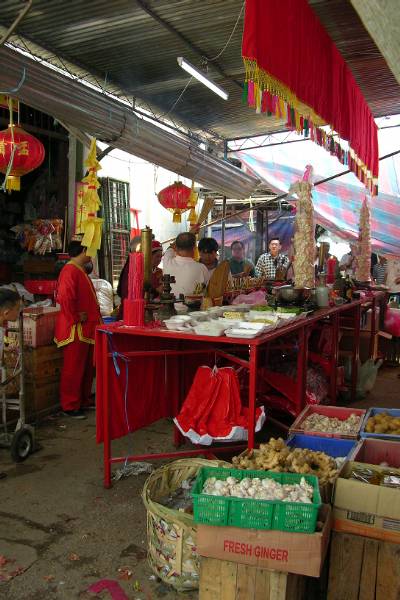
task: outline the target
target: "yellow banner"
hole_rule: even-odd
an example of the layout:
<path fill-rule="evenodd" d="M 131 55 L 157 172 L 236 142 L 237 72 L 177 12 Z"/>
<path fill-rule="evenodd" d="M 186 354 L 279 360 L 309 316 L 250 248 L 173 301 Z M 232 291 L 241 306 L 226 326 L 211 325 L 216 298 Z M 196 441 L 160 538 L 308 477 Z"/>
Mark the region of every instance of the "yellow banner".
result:
<path fill-rule="evenodd" d="M 82 228 L 82 224 L 86 222 L 88 218 L 89 211 L 83 200 L 84 198 L 85 187 L 88 185 L 82 182 L 76 182 L 75 203 L 75 224 L 74 233 L 75 235 L 79 234 L 84 233 L 84 229 Z"/>

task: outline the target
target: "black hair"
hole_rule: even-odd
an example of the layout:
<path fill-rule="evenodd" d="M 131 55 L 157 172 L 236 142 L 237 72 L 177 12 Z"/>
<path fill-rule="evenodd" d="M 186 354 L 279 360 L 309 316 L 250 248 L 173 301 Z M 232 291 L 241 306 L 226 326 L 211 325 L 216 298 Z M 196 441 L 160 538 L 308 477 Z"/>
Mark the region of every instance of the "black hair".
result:
<path fill-rule="evenodd" d="M 279 241 L 277 242 L 281 243 L 280 238 L 275 236 L 271 238 L 270 239 L 268 243 L 268 245 L 273 241 Z"/>
<path fill-rule="evenodd" d="M 243 242 L 239 240 L 236 240 L 232 242 L 231 247 L 231 251 L 235 245 L 240 245 L 243 250 L 245 247 Z"/>
<path fill-rule="evenodd" d="M 20 295 L 16 292 L 12 290 L 5 288 L 0 288 L 0 309 L 8 309 L 13 307 L 21 300 Z"/>
<path fill-rule="evenodd" d="M 86 251 L 86 247 L 82 246 L 81 242 L 79 241 L 71 241 L 68 247 L 68 253 L 71 258 L 77 257 L 85 251 Z"/>
<path fill-rule="evenodd" d="M 216 252 L 219 250 L 219 246 L 217 241 L 213 238 L 203 238 L 199 241 L 198 246 L 198 248 L 199 252 L 209 253 Z"/>
<path fill-rule="evenodd" d="M 92 274 L 94 267 L 92 260 L 84 265 L 84 269 L 87 275 L 88 275 Z"/>
<path fill-rule="evenodd" d="M 184 233 L 180 233 L 177 237 L 175 243 L 177 249 L 180 250 L 191 250 L 195 248 L 196 240 L 195 234 L 188 232 Z"/>

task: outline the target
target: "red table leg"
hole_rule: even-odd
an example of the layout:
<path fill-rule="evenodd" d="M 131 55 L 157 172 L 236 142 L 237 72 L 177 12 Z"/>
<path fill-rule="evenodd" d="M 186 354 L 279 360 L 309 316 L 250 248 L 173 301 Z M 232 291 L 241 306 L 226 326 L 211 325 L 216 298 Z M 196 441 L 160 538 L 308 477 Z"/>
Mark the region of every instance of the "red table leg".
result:
<path fill-rule="evenodd" d="M 331 364 L 332 366 L 330 376 L 330 400 L 331 404 L 336 405 L 337 399 L 337 373 L 339 350 L 339 317 L 338 312 L 332 316 L 332 345 Z"/>
<path fill-rule="evenodd" d="M 255 421 L 256 407 L 256 385 L 258 361 L 258 350 L 257 346 L 250 346 L 249 357 L 249 419 L 248 442 L 248 448 L 253 450 L 255 442 L 255 427 L 256 419 Z"/>
<path fill-rule="evenodd" d="M 376 325 L 376 299 L 375 296 L 372 300 L 371 311 L 372 311 L 371 320 L 371 333 L 370 338 L 369 357 L 371 358 L 375 358 L 375 347 Z"/>
<path fill-rule="evenodd" d="M 353 347 L 352 366 L 351 389 L 351 401 L 355 401 L 357 392 L 358 370 L 359 359 L 360 353 L 360 328 L 361 308 L 360 304 L 354 307 L 354 330 Z"/>
<path fill-rule="evenodd" d="M 308 330 L 306 327 L 302 327 L 299 331 L 299 338 L 298 340 L 299 350 L 297 362 L 297 385 L 295 402 L 296 408 L 296 413 L 299 414 L 305 405 L 307 382 L 308 354 Z"/>
<path fill-rule="evenodd" d="M 111 449 L 110 428 L 109 385 L 108 362 L 108 343 L 106 334 L 101 334 L 99 337 L 101 341 L 101 361 L 102 381 L 103 399 L 102 397 L 103 415 L 103 449 L 104 471 L 104 488 L 111 488 Z"/>

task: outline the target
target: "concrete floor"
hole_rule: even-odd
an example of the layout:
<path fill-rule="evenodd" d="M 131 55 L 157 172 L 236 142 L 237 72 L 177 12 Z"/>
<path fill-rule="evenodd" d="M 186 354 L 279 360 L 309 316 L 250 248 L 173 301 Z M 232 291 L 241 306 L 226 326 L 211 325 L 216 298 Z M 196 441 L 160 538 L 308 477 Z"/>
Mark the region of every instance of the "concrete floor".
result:
<path fill-rule="evenodd" d="M 146 560 L 146 517 L 140 494 L 146 476 L 130 477 L 116 483 L 110 491 L 102 488 L 102 447 L 95 444 L 95 417 L 92 413 L 87 421 L 73 421 L 59 417 L 47 420 L 37 428 L 37 436 L 42 448 L 24 463 L 16 465 L 12 463 L 6 450 L 0 450 L 0 471 L 7 471 L 7 478 L 0 481 L 0 600 L 85 600 L 111 597 L 107 592 L 97 595 L 87 592 L 88 586 L 102 579 L 117 580 L 129 599 L 146 600 L 160 598 L 170 600 L 183 597 L 159 581 L 154 581 Z M 113 452 L 159 451 L 171 447 L 171 423 L 162 421 L 127 438 L 114 442 Z M 360 406 L 400 407 L 400 381 L 397 368 L 381 371 L 374 390 Z M 125 567 L 132 571 L 132 577 L 127 581 L 119 580 L 119 569 Z M 1 575 L 14 574 L 10 581 L 1 582 Z M 186 593 L 184 599 L 191 600 L 197 597 L 197 593 Z M 2 556 L 14 561 L 4 565 Z M 24 572 L 16 574 L 20 568 Z"/>

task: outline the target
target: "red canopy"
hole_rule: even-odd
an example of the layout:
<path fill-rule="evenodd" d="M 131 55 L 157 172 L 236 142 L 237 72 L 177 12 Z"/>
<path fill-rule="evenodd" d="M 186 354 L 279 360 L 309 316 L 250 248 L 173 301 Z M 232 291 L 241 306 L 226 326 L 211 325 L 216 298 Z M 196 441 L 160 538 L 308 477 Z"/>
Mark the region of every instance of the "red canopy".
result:
<path fill-rule="evenodd" d="M 370 190 L 373 195 L 377 194 L 377 180 L 379 167 L 377 129 L 373 116 L 349 68 L 306 0 L 246 0 L 246 10 L 242 49 L 246 70 L 246 82 L 244 92 L 247 102 L 259 112 L 267 112 L 286 119 L 288 126 L 311 137 L 317 143 L 325 147 L 331 154 L 335 154 L 343 164 L 347 165 Z M 346 150 L 341 145 L 340 138 L 348 141 L 350 149 Z M 333 131 L 328 133 L 320 128 L 324 125 L 329 125 Z"/>

